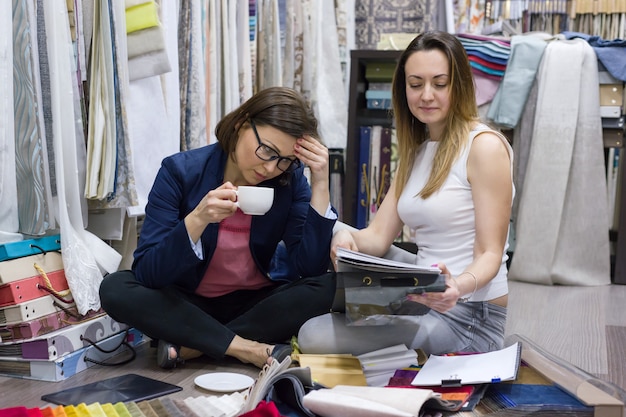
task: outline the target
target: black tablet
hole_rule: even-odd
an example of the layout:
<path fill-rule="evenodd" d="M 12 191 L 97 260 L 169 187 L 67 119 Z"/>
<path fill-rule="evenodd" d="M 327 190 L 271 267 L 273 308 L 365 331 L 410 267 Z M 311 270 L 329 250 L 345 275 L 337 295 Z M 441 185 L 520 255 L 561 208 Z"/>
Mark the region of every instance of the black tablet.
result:
<path fill-rule="evenodd" d="M 136 402 L 150 399 L 180 391 L 183 389 L 178 386 L 139 375 L 133 374 L 124 375 L 68 389 L 53 393 L 43 395 L 40 399 L 54 404 L 63 405 L 77 405 L 81 403 L 91 404 L 92 403 L 102 403 L 100 404 L 123 402 Z"/>

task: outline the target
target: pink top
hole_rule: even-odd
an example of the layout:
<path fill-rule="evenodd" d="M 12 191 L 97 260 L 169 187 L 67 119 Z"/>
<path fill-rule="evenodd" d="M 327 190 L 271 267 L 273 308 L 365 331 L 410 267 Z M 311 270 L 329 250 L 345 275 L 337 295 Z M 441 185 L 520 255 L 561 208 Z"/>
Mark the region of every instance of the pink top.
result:
<path fill-rule="evenodd" d="M 271 285 L 271 281 L 261 273 L 253 260 L 249 246 L 250 230 L 252 216 L 244 214 L 239 208 L 234 215 L 223 220 L 219 226 L 217 246 L 203 278 L 196 290 L 197 294 L 208 298 L 217 297 L 240 289 L 257 289 Z"/>

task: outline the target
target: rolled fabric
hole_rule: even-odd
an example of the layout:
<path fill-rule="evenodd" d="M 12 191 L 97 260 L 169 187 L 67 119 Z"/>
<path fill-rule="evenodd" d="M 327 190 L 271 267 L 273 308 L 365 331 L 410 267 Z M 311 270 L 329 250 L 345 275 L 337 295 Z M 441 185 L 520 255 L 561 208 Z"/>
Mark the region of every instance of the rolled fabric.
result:
<path fill-rule="evenodd" d="M 325 417 L 333 417 L 337 416 L 350 417 L 415 417 L 420 416 L 420 411 L 427 401 L 436 401 L 440 405 L 447 403 L 438 399 L 431 389 L 409 388 L 369 387 L 338 385 L 330 389 L 313 390 L 306 394 L 303 399 L 304 406 L 317 415 Z"/>

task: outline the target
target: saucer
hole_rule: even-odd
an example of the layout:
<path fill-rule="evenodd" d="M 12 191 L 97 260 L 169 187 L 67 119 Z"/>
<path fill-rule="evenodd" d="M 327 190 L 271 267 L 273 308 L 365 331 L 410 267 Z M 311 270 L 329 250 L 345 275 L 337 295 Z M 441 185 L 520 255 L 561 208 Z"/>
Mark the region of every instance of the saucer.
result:
<path fill-rule="evenodd" d="M 249 387 L 254 383 L 254 379 L 249 376 L 240 373 L 222 372 L 215 372 L 201 375 L 194 379 L 195 384 L 204 389 L 216 392 L 231 392 L 244 390 Z"/>

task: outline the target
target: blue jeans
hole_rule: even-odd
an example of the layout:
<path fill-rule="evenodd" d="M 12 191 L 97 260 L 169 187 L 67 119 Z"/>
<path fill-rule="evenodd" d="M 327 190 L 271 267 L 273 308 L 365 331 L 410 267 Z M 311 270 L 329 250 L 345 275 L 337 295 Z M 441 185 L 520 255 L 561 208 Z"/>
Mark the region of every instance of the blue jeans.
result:
<path fill-rule="evenodd" d="M 424 316 L 401 316 L 396 324 L 377 326 L 347 326 L 343 313 L 330 313 L 309 319 L 301 328 L 298 335 L 298 343 L 302 352 L 308 354 L 333 354 L 346 353 L 358 355 L 398 344 L 403 344 L 412 349 L 420 348 L 428 354 L 438 354 L 454 352 L 486 352 L 503 348 L 507 309 L 487 302 L 460 303 L 444 314 L 431 310 Z"/>

